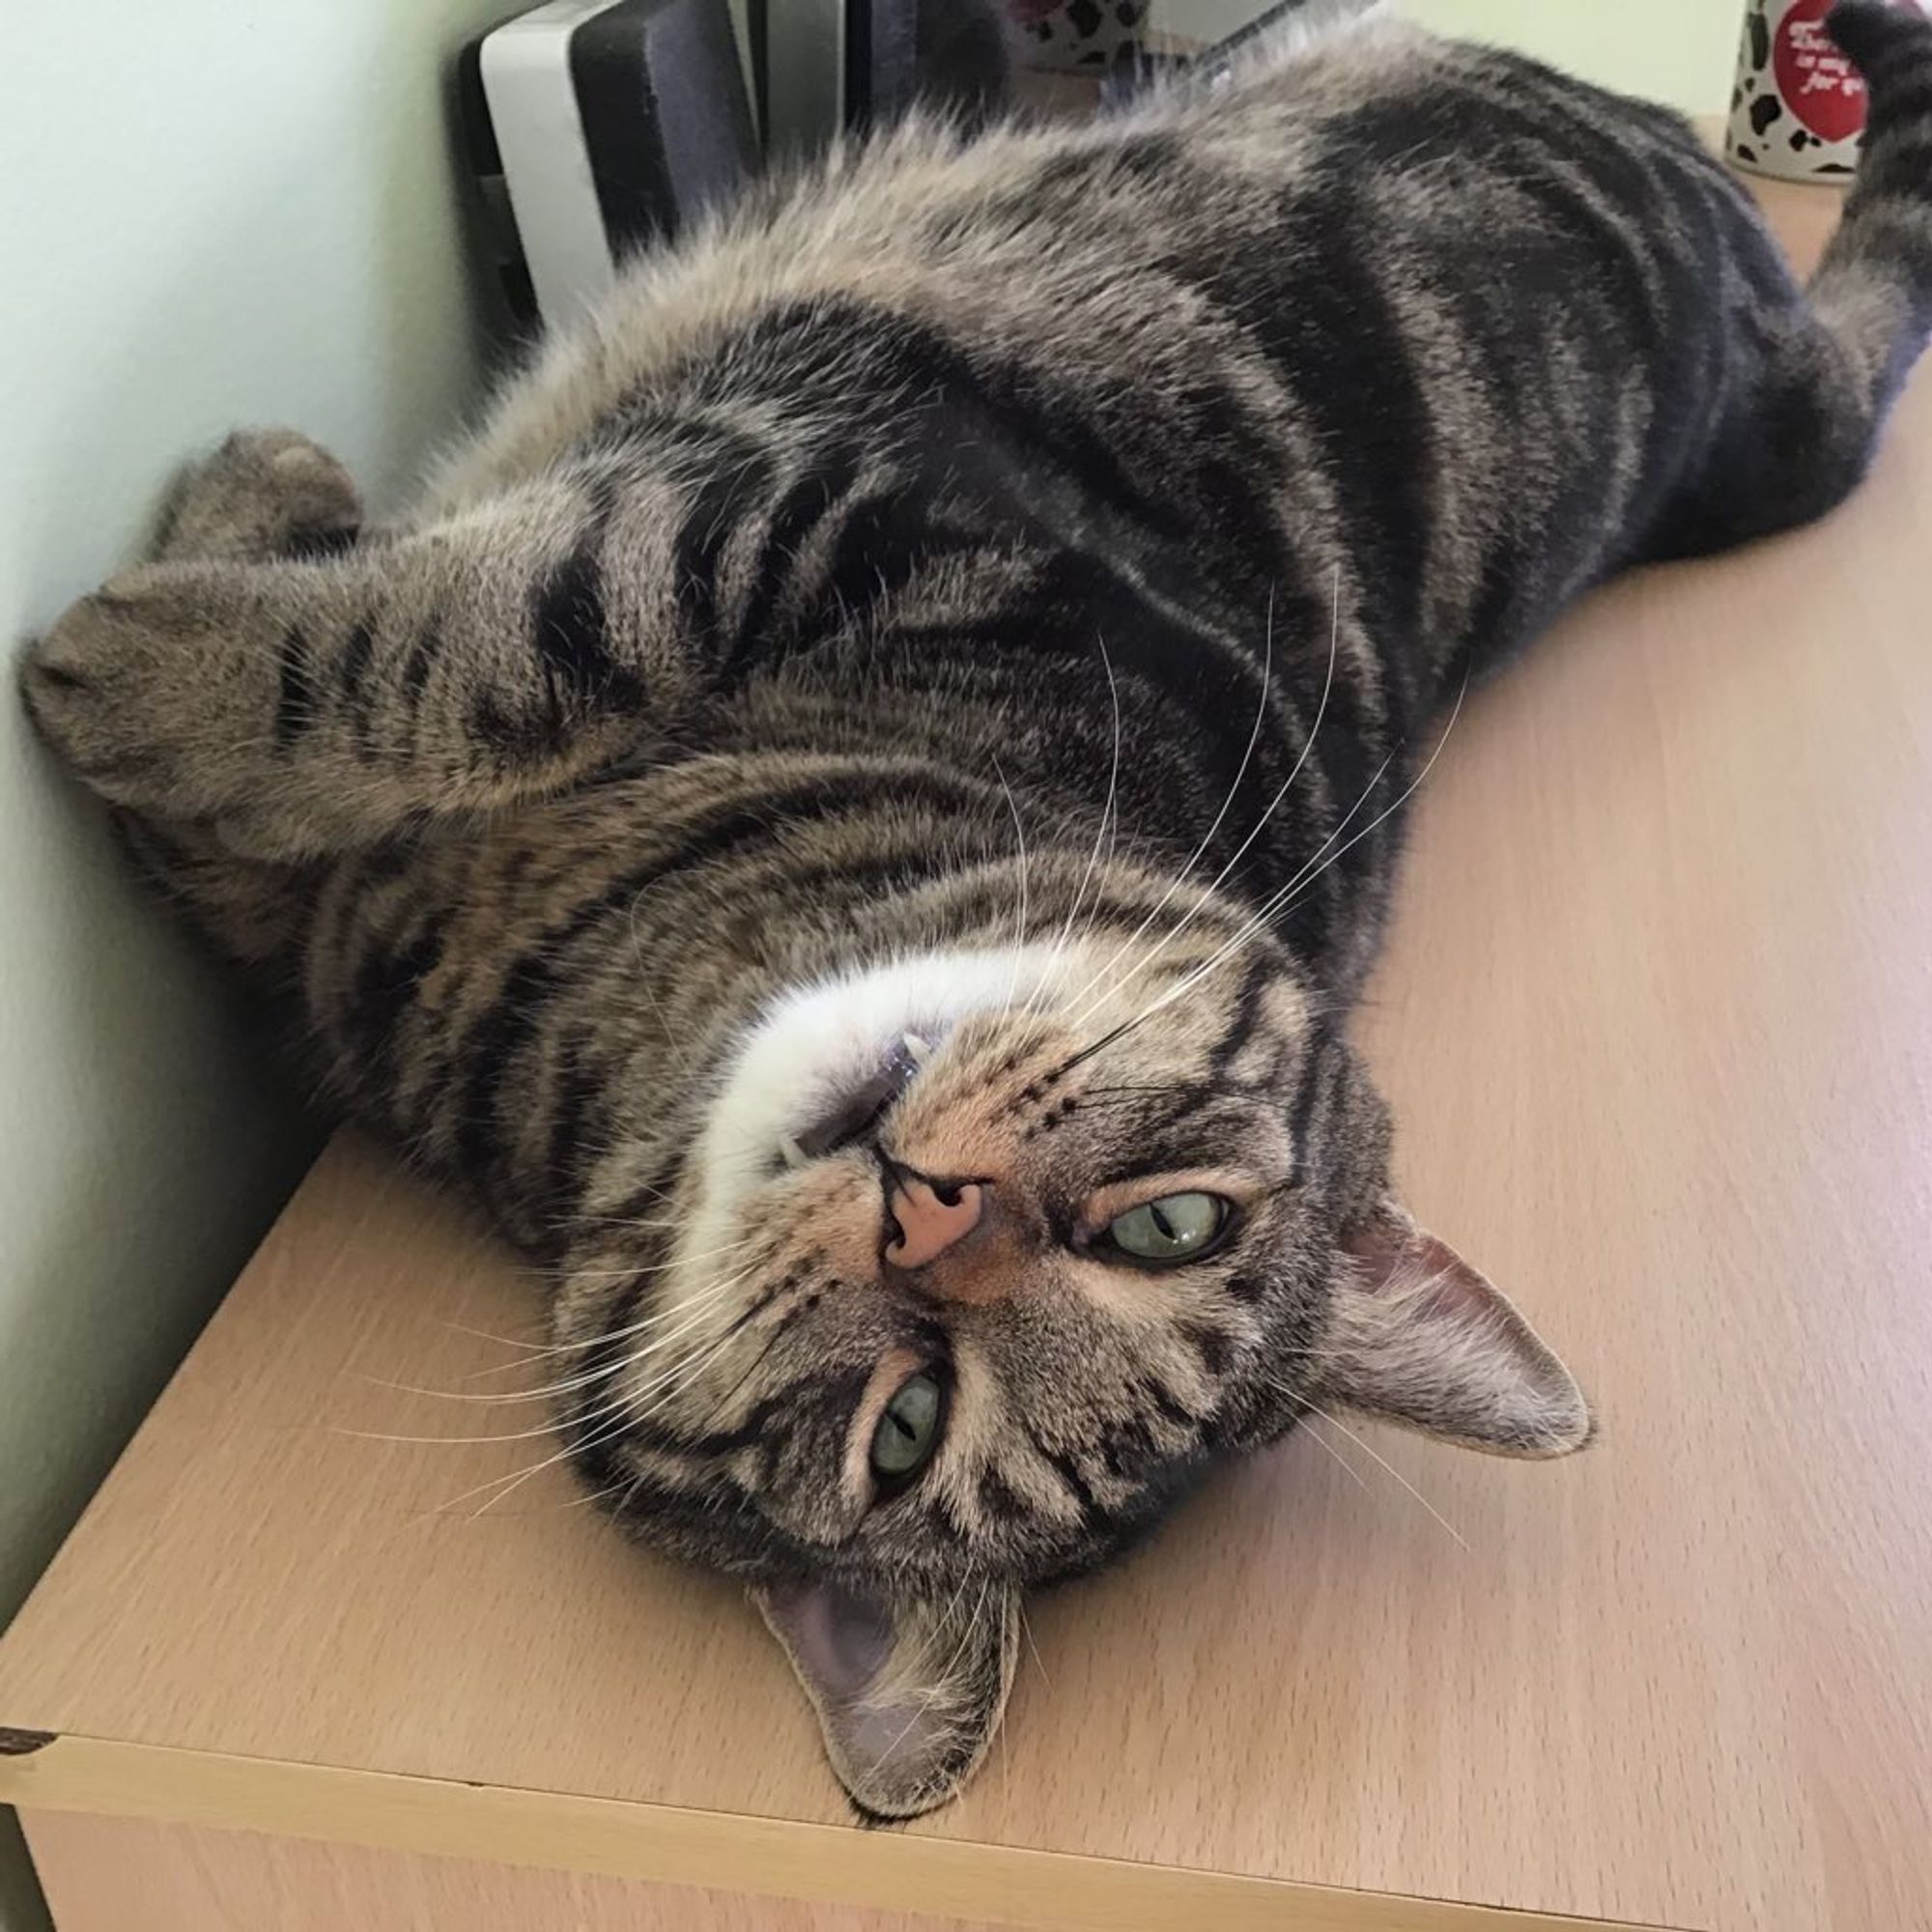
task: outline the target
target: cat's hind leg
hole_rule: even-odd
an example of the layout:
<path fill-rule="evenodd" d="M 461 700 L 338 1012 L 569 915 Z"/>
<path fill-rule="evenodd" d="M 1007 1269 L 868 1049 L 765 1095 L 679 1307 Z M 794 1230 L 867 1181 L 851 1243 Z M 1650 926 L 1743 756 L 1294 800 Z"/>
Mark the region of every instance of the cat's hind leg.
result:
<path fill-rule="evenodd" d="M 1719 430 L 1709 461 L 1663 519 L 1648 555 L 1661 558 L 1714 551 L 1807 523 L 1838 504 L 1865 474 L 1890 406 L 1932 335 L 1932 18 L 1886 0 L 1846 0 L 1830 15 L 1829 29 L 1864 74 L 1871 99 L 1864 156 L 1836 231 L 1802 300 L 1747 315 L 1756 351 L 1751 378 Z"/>
<path fill-rule="evenodd" d="M 1842 216 L 1808 291 L 1813 314 L 1834 343 L 1862 410 L 1868 441 L 1877 432 L 1910 371 L 1932 338 L 1932 16 L 1887 0 L 1844 0 L 1828 18 L 1829 30 L 1865 76 L 1870 103 L 1863 156 Z"/>

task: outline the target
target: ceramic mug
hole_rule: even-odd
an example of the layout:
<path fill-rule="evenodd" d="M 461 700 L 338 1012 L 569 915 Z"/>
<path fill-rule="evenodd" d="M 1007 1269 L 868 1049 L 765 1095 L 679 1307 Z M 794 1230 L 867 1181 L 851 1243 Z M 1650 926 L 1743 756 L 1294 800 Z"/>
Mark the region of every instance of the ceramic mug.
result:
<path fill-rule="evenodd" d="M 1148 0 L 1005 0 L 1005 8 L 1016 30 L 1025 66 L 1040 69 L 1103 73 L 1132 53 L 1148 14 Z"/>
<path fill-rule="evenodd" d="M 1831 39 L 1824 25 L 1835 0 L 1749 0 L 1724 150 L 1734 162 L 1752 171 L 1788 180 L 1844 183 L 1855 174 L 1866 117 L 1866 89 L 1855 67 Z M 1894 0 L 1894 4 L 1918 6 L 1919 0 Z"/>

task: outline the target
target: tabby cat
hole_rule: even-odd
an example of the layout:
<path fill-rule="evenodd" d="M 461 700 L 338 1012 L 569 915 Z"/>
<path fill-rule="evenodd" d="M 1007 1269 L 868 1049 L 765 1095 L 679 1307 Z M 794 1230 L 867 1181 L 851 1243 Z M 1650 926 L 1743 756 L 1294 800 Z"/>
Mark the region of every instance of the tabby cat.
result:
<path fill-rule="evenodd" d="M 1072 128 L 915 121 L 781 182 L 638 270 L 592 324 L 547 346 L 405 521 L 359 536 L 356 492 L 335 461 L 293 432 L 242 433 L 184 480 L 153 560 L 74 606 L 29 654 L 25 686 L 40 726 L 120 813 L 142 861 L 236 955 L 297 976 L 315 1040 L 349 1109 L 481 1201 L 512 1239 L 553 1269 L 560 1431 L 589 1489 L 650 1544 L 744 1578 L 815 1703 L 834 1768 L 864 1812 L 904 1817 L 942 1802 L 981 1759 L 1012 1677 L 1021 1592 L 1107 1560 L 1218 1462 L 1275 1440 L 1318 1405 L 1346 1405 L 1486 1449 L 1550 1456 L 1581 1445 L 1593 1423 L 1572 1377 L 1497 1290 L 1408 1216 L 1390 1188 L 1388 1117 L 1344 1030 L 1380 931 L 1405 803 L 1464 686 L 1617 567 L 1732 545 L 1818 516 L 1850 490 L 1932 321 L 1932 21 L 1866 0 L 1832 19 L 1874 96 L 1868 158 L 1821 271 L 1802 294 L 1745 197 L 1675 115 L 1379 17 L 1273 43 L 1215 87 L 1173 87 Z"/>

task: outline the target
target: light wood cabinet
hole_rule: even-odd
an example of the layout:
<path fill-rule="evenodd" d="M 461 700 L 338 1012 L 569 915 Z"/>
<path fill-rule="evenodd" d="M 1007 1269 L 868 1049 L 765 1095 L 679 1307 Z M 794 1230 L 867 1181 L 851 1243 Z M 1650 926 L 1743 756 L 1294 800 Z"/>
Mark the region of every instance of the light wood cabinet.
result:
<path fill-rule="evenodd" d="M 465 1217 L 352 1137 L 330 1151 L 193 1351 L 0 1650 L 0 1796 L 19 1804 L 64 1932 L 553 1932 L 598 1927 L 932 1932 L 968 1925 L 1524 1932 L 1577 1919 L 1719 1932 L 1907 1932 L 1932 1923 L 1932 382 L 1918 382 L 1865 491 L 1824 526 L 1735 556 L 1619 582 L 1468 704 L 1423 795 L 1394 942 L 1361 1028 L 1402 1122 L 1401 1163 L 1416 1208 L 1489 1266 L 1565 1352 L 1601 1408 L 1598 1444 L 1554 1466 L 1488 1460 L 1364 1425 L 1351 1436 L 1320 1425 L 1216 1484 L 1124 1568 L 1039 1599 L 1007 1733 L 962 1801 L 902 1832 L 852 1828 L 786 1666 L 732 1589 L 639 1554 L 579 1500 L 530 1406 L 445 1401 L 535 1379 L 517 1348 L 538 1335 L 538 1289 Z M 1791 188 L 1767 197 L 1799 250 L 1816 250 L 1831 197 Z"/>

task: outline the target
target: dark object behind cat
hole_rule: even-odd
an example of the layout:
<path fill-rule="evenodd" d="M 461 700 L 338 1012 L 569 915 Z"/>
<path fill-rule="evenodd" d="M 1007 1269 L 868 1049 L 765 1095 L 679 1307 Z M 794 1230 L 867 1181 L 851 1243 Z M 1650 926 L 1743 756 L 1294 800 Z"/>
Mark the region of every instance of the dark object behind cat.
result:
<path fill-rule="evenodd" d="M 1217 1460 L 1273 1440 L 1317 1404 L 1348 1404 L 1494 1450 L 1561 1453 L 1590 1433 L 1575 1382 L 1493 1287 L 1406 1215 L 1390 1190 L 1386 1115 L 1341 1028 L 1376 949 L 1406 800 L 1440 711 L 1577 593 L 1624 564 L 1736 544 L 1821 514 L 1853 485 L 1932 317 L 1932 22 L 1857 4 L 1833 22 L 1872 83 L 1870 155 L 1819 276 L 1801 294 L 1746 198 L 1673 115 L 1386 23 L 1272 48 L 1213 96 L 1157 93 L 1100 126 L 963 137 L 923 122 L 783 185 L 639 272 L 592 328 L 552 345 L 407 523 L 355 541 L 355 494 L 327 455 L 286 431 L 241 436 L 185 481 L 157 556 L 72 609 L 28 661 L 39 723 L 122 815 L 144 863 L 237 954 L 296 976 L 335 1088 L 421 1165 L 462 1181 L 557 1276 L 554 1390 L 588 1485 L 654 1544 L 744 1576 L 802 1672 L 846 1789 L 870 1811 L 902 1816 L 941 1801 L 977 1764 L 1004 1706 L 1022 1589 L 1103 1561 Z"/>

